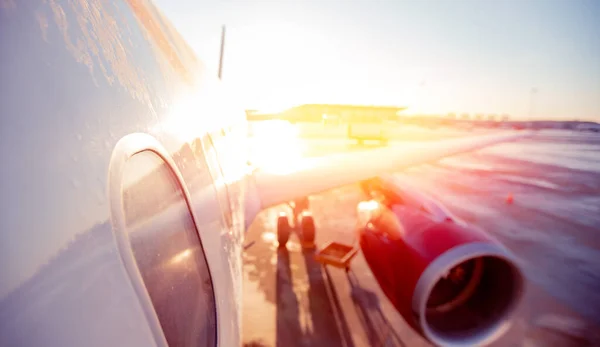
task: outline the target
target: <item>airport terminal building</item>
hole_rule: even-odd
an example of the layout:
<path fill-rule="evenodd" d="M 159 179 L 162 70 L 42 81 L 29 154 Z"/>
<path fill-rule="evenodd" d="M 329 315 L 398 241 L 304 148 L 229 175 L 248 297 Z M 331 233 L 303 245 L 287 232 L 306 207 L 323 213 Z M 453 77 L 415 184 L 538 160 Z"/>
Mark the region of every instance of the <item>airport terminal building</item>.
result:
<path fill-rule="evenodd" d="M 392 121 L 397 119 L 400 112 L 407 108 L 403 107 L 385 106 L 367 106 L 336 104 L 305 104 L 291 108 L 280 113 L 278 118 L 285 119 L 291 122 L 320 122 L 325 118 L 337 118 L 343 122 L 350 122 L 362 119 L 376 118 L 388 120 Z"/>
<path fill-rule="evenodd" d="M 349 139 L 356 140 L 360 144 L 366 141 L 376 140 L 386 144 L 389 139 L 388 129 L 390 122 L 396 122 L 399 118 L 399 113 L 406 108 L 391 106 L 371 106 L 339 104 L 305 104 L 292 108 L 280 113 L 278 118 L 294 123 L 303 123 L 307 122 L 316 123 L 321 123 L 325 126 L 337 126 L 341 125 L 346 127 L 347 135 Z"/>

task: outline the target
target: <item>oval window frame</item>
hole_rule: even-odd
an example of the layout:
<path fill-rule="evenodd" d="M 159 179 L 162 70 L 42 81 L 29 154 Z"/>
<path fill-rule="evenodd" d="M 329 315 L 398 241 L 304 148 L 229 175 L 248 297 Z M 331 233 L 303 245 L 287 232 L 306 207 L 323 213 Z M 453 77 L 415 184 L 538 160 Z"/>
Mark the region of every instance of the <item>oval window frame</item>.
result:
<path fill-rule="evenodd" d="M 158 347 L 169 347 L 164 333 L 150 296 L 147 290 L 132 250 L 125 221 L 125 216 L 123 200 L 123 181 L 126 165 L 130 158 L 142 152 L 148 151 L 158 156 L 168 166 L 182 193 L 202 247 L 204 250 L 204 241 L 198 227 L 197 218 L 193 208 L 189 192 L 184 182 L 183 177 L 169 153 L 156 138 L 144 133 L 132 133 L 121 138 L 114 147 L 109 163 L 107 191 L 113 236 L 117 245 L 119 256 L 138 300 L 155 342 Z M 214 271 L 207 257 L 206 252 L 203 253 L 211 280 L 214 300 L 215 314 L 215 326 L 216 346 L 220 346 L 219 305 L 215 281 Z"/>

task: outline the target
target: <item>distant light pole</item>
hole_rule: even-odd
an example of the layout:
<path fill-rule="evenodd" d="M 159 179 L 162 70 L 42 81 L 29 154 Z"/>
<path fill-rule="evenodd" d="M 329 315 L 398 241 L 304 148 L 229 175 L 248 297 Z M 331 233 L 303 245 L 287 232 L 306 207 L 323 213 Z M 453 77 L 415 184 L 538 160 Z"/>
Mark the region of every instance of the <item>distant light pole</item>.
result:
<path fill-rule="evenodd" d="M 225 41 L 225 37 L 226 29 L 224 24 L 222 27 L 221 39 L 220 54 L 218 70 L 218 78 L 221 79 L 222 79 L 222 73 L 223 61 L 224 53 Z"/>

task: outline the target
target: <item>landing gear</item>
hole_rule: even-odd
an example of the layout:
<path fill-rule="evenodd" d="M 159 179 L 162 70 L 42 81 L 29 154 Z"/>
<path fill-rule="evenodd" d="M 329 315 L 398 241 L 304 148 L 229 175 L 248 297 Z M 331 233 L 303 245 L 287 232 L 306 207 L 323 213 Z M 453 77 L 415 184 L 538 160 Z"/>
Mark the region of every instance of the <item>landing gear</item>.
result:
<path fill-rule="evenodd" d="M 281 248 L 285 248 L 286 245 L 292 230 L 292 228 L 289 222 L 288 216 L 284 213 L 280 213 L 277 220 L 277 236 L 280 249 Z"/>
<path fill-rule="evenodd" d="M 299 237 L 300 237 L 303 248 L 307 249 L 311 249 L 315 248 L 315 240 L 316 228 L 313 216 L 308 213 L 309 212 L 304 212 L 301 217 L 300 224 Z"/>
<path fill-rule="evenodd" d="M 296 231 L 304 249 L 311 249 L 315 248 L 315 242 L 316 228 L 313 216 L 311 214 L 308 210 L 309 208 L 309 202 L 307 197 L 289 203 L 292 210 L 292 214 L 291 218 L 294 226 L 291 225 L 290 220 L 285 212 L 281 212 L 278 217 L 277 224 L 277 231 L 279 247 L 285 247 L 286 244 L 292 231 Z"/>

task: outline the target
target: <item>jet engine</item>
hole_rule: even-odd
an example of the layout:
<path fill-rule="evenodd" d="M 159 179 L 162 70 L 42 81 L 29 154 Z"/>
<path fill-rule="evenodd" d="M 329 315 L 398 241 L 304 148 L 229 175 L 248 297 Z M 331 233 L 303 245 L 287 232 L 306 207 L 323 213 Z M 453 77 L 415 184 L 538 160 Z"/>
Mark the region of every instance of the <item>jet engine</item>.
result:
<path fill-rule="evenodd" d="M 500 337 L 510 326 L 513 314 L 523 296 L 525 282 L 524 277 L 512 254 L 496 240 L 479 229 L 463 222 L 449 213 L 442 205 L 418 192 L 407 190 L 395 176 L 382 176 L 372 188 L 373 200 L 359 203 L 358 210 L 359 221 L 358 234 L 360 246 L 365 258 L 384 293 L 407 322 L 433 344 L 443 346 L 468 346 L 488 344 Z"/>

